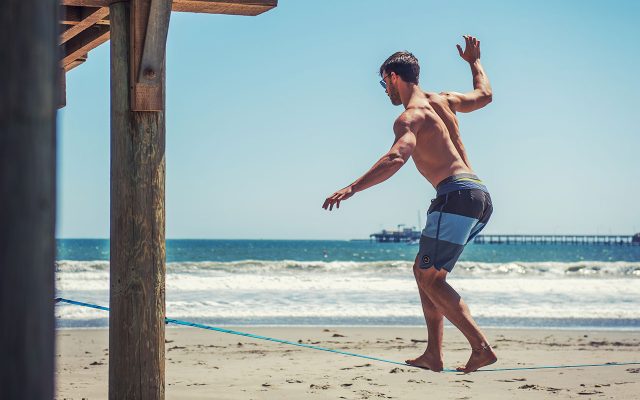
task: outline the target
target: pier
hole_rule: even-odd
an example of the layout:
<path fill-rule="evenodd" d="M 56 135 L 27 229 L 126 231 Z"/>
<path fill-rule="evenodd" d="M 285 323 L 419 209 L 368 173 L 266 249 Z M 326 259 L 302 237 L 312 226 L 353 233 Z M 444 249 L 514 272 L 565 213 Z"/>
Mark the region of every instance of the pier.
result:
<path fill-rule="evenodd" d="M 476 236 L 473 242 L 477 244 L 591 244 L 614 245 L 640 245 L 640 235 L 569 235 L 542 235 L 536 234 L 532 235 L 520 234 L 486 234 Z"/>

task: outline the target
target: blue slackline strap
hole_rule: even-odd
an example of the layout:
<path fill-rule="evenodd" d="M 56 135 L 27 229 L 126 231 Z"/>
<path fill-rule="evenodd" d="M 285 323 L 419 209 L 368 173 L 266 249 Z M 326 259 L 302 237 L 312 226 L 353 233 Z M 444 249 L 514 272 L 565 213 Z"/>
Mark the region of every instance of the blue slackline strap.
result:
<path fill-rule="evenodd" d="M 169 318 L 165 318 L 165 323 L 170 323 L 178 325 L 187 326 L 242 336 L 302 347 L 356 357 L 415 368 L 421 368 L 412 365 L 400 362 L 332 349 L 274 338 L 243 332 L 216 327 L 198 323 Z M 475 372 L 490 372 L 505 371 L 526 370 L 549 369 L 592 367 L 631 365 L 640 365 L 640 362 L 612 363 L 601 364 L 585 364 L 571 365 L 549 366 L 521 367 L 511 368 L 484 369 L 480 369 Z M 56 303 L 63 302 L 74 305 L 97 309 L 105 311 L 109 311 L 109 307 L 106 307 L 59 297 L 54 299 Z M 443 369 L 442 372 L 461 372 L 454 369 Z"/>

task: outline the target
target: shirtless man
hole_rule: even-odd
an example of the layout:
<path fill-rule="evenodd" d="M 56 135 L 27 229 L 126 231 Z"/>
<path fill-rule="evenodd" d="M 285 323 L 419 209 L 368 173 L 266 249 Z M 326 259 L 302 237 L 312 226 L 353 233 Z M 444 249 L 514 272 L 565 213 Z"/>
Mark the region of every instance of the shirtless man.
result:
<path fill-rule="evenodd" d="M 474 91 L 467 93 L 426 93 L 418 86 L 419 68 L 417 59 L 409 52 L 398 52 L 390 56 L 380 67 L 381 83 L 393 105 L 403 105 L 405 110 L 395 121 L 393 127 L 395 139 L 391 149 L 367 172 L 353 183 L 329 196 L 322 205 L 324 209 L 331 210 L 358 192 L 380 183 L 391 177 L 412 157 L 419 172 L 436 188 L 437 194 L 427 212 L 427 221 L 421 237 L 419 251 L 413 267 L 428 331 L 428 344 L 424 354 L 406 363 L 440 372 L 443 368 L 442 342 L 443 332 L 443 317 L 445 317 L 465 335 L 471 346 L 471 355 L 465 366 L 457 369 L 463 372 L 471 372 L 497 361 L 496 355 L 470 314 L 466 304 L 446 280 L 467 243 L 473 239 L 486 225 L 492 212 L 491 199 L 487 189 L 473 172 L 459 134 L 456 112 L 469 112 L 483 107 L 491 101 L 491 90 L 488 79 L 480 63 L 480 42 L 474 37 L 464 36 L 466 44 L 464 51 L 457 45 L 460 56 L 470 64 L 473 77 Z"/>

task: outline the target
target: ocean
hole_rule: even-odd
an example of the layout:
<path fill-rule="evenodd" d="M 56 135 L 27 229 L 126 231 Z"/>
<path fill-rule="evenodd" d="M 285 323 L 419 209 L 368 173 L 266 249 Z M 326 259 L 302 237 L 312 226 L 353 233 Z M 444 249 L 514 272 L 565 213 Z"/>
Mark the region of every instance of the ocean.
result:
<path fill-rule="evenodd" d="M 168 317 L 221 326 L 263 325 L 272 326 L 425 326 L 412 268 L 418 246 L 402 243 L 378 243 L 366 241 L 242 240 L 167 240 L 166 308 Z M 545 244 L 469 244 L 447 280 L 469 305 L 474 317 L 481 327 L 640 330 L 640 246 Z M 107 306 L 109 301 L 109 240 L 75 239 L 58 239 L 57 244 L 56 279 L 56 296 Z M 57 326 L 61 328 L 108 327 L 107 312 L 59 303 L 56 307 Z"/>

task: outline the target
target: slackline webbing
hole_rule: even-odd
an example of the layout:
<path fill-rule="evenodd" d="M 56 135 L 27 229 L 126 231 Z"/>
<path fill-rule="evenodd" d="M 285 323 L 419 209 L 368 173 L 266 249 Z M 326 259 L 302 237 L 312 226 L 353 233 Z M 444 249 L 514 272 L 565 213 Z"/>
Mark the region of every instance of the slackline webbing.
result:
<path fill-rule="evenodd" d="M 243 332 L 192 322 L 169 318 L 165 318 L 165 323 L 192 327 L 214 331 L 242 336 L 296 346 L 334 353 L 376 361 L 399 365 L 407 367 L 425 369 L 401 362 L 374 357 L 317 346 L 274 338 Z M 601 364 L 586 364 L 547 366 L 522 367 L 506 368 L 480 369 L 475 372 L 490 372 L 505 371 L 528 370 L 573 368 L 596 367 L 634 365 L 640 365 L 640 362 L 627 362 L 621 363 L 612 362 Z M 74 305 L 102 310 L 109 311 L 108 307 L 58 297 L 54 299 L 56 303 L 62 302 Z M 463 373 L 455 369 L 443 369 L 442 372 Z"/>

